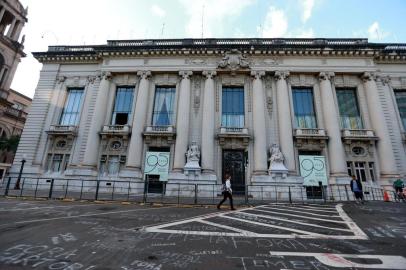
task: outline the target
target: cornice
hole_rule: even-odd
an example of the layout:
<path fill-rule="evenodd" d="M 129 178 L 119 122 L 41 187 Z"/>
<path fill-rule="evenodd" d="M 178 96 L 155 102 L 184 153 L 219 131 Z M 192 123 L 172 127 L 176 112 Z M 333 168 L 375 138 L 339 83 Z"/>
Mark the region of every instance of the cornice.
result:
<path fill-rule="evenodd" d="M 365 39 L 198 39 L 181 39 L 177 40 L 148 40 L 108 41 L 107 45 L 73 46 L 50 46 L 47 52 L 37 52 L 32 54 L 41 62 L 99 62 L 102 58 L 117 57 L 133 58 L 151 56 L 207 56 L 224 57 L 234 51 L 238 51 L 241 55 L 248 56 L 280 56 L 329 57 L 371 58 L 377 61 L 400 62 L 406 62 L 406 44 L 390 44 L 370 43 Z"/>

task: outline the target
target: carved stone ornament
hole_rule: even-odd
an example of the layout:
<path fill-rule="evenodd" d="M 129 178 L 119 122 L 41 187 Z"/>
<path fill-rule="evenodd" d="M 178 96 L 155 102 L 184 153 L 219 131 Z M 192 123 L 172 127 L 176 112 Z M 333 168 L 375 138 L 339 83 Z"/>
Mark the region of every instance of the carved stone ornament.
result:
<path fill-rule="evenodd" d="M 320 81 L 325 80 L 329 80 L 333 79 L 335 75 L 334 72 L 320 72 L 319 75 L 319 79 Z"/>
<path fill-rule="evenodd" d="M 187 162 L 185 166 L 184 167 L 184 174 L 187 175 L 192 174 L 196 175 L 200 174 L 201 170 L 201 168 L 199 164 L 200 156 L 200 152 L 199 148 L 196 143 L 197 142 L 192 142 L 186 154 Z"/>
<path fill-rule="evenodd" d="M 203 59 L 186 59 L 185 62 L 185 64 L 194 65 L 203 65 L 207 64 L 207 60 Z"/>
<path fill-rule="evenodd" d="M 381 80 L 384 85 L 389 85 L 391 81 L 391 77 L 389 76 L 385 76 L 381 77 Z"/>
<path fill-rule="evenodd" d="M 90 84 L 94 84 L 95 80 L 96 80 L 96 76 L 88 76 L 87 78 L 87 82 Z"/>
<path fill-rule="evenodd" d="M 279 146 L 277 144 L 273 144 L 270 149 L 270 153 L 271 157 L 269 158 L 270 164 L 269 170 L 269 174 L 274 176 L 278 174 L 281 174 L 283 178 L 285 178 L 287 174 L 288 170 L 284 164 L 285 159 L 283 154 L 280 150 Z"/>
<path fill-rule="evenodd" d="M 274 75 L 277 80 L 286 80 L 289 75 L 290 75 L 289 71 L 275 71 L 275 75 Z"/>
<path fill-rule="evenodd" d="M 66 77 L 67 76 L 58 76 L 56 80 L 58 82 L 56 83 L 62 84 L 64 81 L 65 83 Z"/>
<path fill-rule="evenodd" d="M 106 80 L 111 80 L 112 78 L 112 73 L 107 71 L 103 71 L 102 74 L 101 73 L 103 79 Z"/>
<path fill-rule="evenodd" d="M 221 68 L 227 68 L 231 70 L 231 74 L 235 74 L 235 73 L 238 69 L 242 69 L 249 68 L 250 64 L 245 56 L 243 56 L 241 52 L 236 49 L 232 49 L 232 50 L 226 53 L 222 60 L 218 63 L 218 67 Z"/>
<path fill-rule="evenodd" d="M 364 72 L 361 77 L 361 79 L 365 82 L 375 80 L 377 79 L 377 75 L 374 73 L 368 72 Z"/>
<path fill-rule="evenodd" d="M 256 79 L 260 79 L 265 76 L 265 71 L 253 71 L 255 70 L 251 71 L 251 76 L 252 76 Z"/>
<path fill-rule="evenodd" d="M 181 76 L 183 80 L 184 79 L 190 79 L 190 76 L 194 75 L 193 74 L 193 72 L 191 71 L 179 71 L 179 76 Z"/>
<path fill-rule="evenodd" d="M 138 71 L 137 74 L 141 79 L 149 79 L 151 76 L 151 72 L 149 71 Z"/>
<path fill-rule="evenodd" d="M 202 72 L 202 75 L 206 77 L 208 79 L 213 79 L 213 77 L 217 75 L 217 72 L 215 71 L 206 70 Z"/>

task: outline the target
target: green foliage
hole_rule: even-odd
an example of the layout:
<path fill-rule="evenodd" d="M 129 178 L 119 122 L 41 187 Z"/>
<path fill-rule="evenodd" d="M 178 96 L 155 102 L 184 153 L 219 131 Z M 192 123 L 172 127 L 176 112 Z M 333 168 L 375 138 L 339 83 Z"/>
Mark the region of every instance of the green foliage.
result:
<path fill-rule="evenodd" d="M 20 136 L 14 135 L 9 138 L 1 138 L 0 141 L 0 150 L 13 151 L 11 152 L 16 153 L 20 138 Z"/>

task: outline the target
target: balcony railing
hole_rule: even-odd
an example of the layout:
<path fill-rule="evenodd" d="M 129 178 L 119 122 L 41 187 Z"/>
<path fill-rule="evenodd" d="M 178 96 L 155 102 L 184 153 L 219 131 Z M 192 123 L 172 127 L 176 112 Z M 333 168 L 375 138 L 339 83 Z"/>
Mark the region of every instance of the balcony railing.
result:
<path fill-rule="evenodd" d="M 343 130 L 342 131 L 342 136 L 344 140 L 378 140 L 378 138 L 375 134 L 373 130 L 361 129 L 345 129 Z"/>
<path fill-rule="evenodd" d="M 226 134 L 224 135 L 230 134 L 234 134 L 238 135 L 239 134 L 244 135 L 248 135 L 248 128 L 230 127 L 220 127 L 220 134 Z"/>
<path fill-rule="evenodd" d="M 145 128 L 145 133 L 152 133 L 150 134 L 157 133 L 157 134 L 164 133 L 175 133 L 175 128 L 172 126 L 149 126 Z"/>
<path fill-rule="evenodd" d="M 131 129 L 132 128 L 128 125 L 104 125 L 102 131 L 104 133 L 130 133 Z"/>
<path fill-rule="evenodd" d="M 4 113 L 10 116 L 16 117 L 19 118 L 23 118 L 25 120 L 27 116 L 27 113 L 21 110 L 9 107 L 4 110 Z"/>
<path fill-rule="evenodd" d="M 313 137 L 314 136 L 319 136 L 317 137 L 324 136 L 322 137 L 326 136 L 326 132 L 324 129 L 310 128 L 297 128 L 299 129 L 295 129 L 295 136 L 299 137 L 301 136 L 305 137 L 309 136 Z"/>
<path fill-rule="evenodd" d="M 77 126 L 71 125 L 51 125 L 47 133 L 52 135 L 71 135 L 75 136 L 77 133 Z"/>

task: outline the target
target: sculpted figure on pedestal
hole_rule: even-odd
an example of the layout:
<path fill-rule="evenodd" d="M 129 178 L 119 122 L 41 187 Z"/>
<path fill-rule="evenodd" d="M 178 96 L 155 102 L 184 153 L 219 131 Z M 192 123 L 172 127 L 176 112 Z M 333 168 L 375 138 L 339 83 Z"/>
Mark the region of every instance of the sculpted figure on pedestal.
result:
<path fill-rule="evenodd" d="M 192 145 L 190 145 L 186 155 L 187 155 L 187 163 L 194 161 L 199 161 L 200 157 L 200 153 L 199 148 L 196 144 L 197 143 L 193 142 Z"/>

